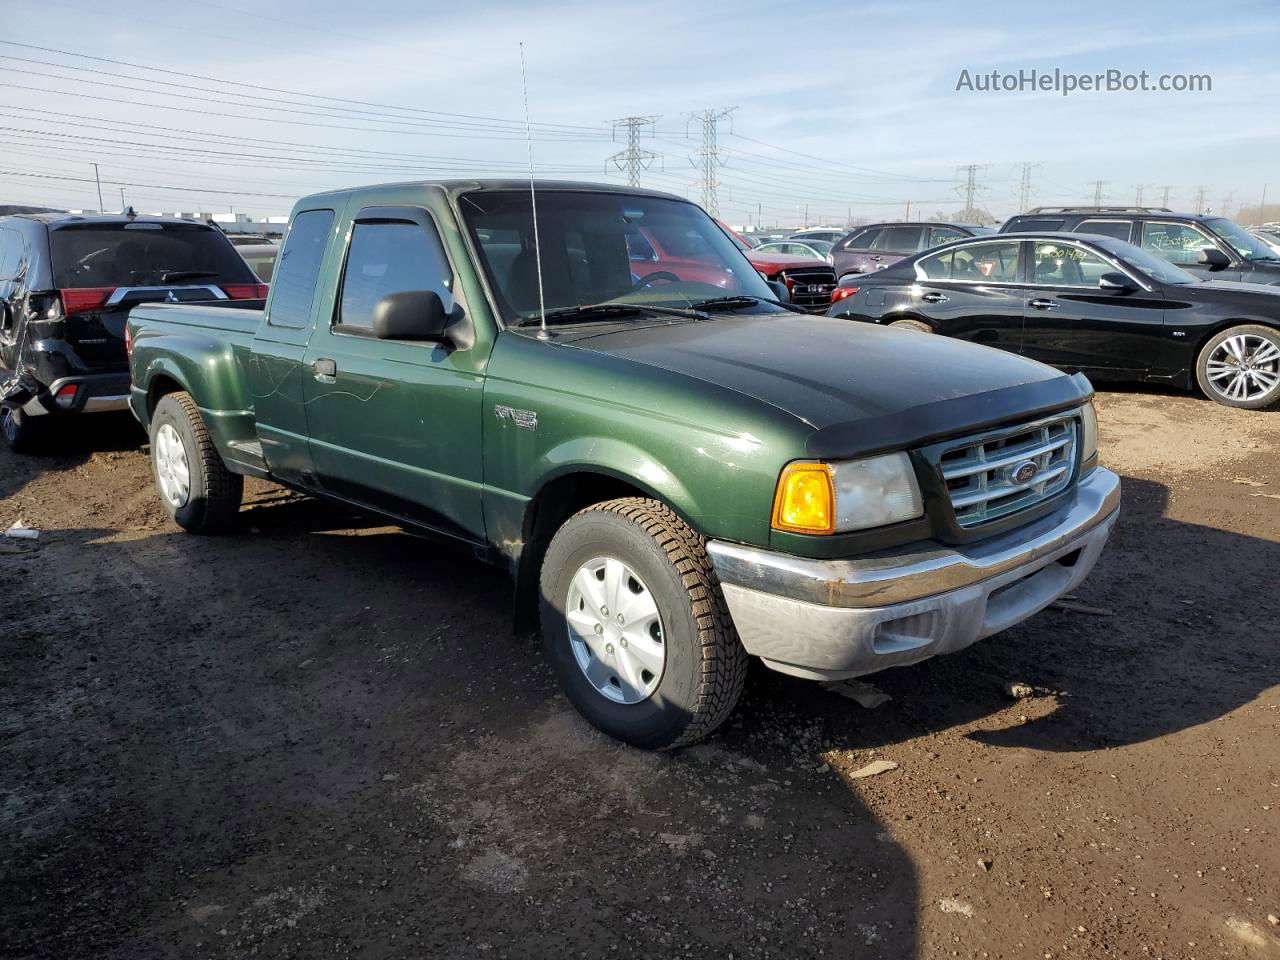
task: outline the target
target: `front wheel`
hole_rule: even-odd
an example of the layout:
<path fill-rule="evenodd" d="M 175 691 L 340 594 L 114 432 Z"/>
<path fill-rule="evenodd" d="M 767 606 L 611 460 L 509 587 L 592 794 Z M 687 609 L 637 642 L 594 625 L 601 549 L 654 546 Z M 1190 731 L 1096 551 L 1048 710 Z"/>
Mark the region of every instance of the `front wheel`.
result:
<path fill-rule="evenodd" d="M 150 422 L 150 441 L 153 475 L 164 506 L 174 521 L 188 532 L 203 534 L 219 533 L 230 529 L 234 524 L 243 496 L 243 478 L 227 469 L 216 448 L 193 398 L 184 391 L 164 395 L 158 403 Z"/>
<path fill-rule="evenodd" d="M 1246 409 L 1260 409 L 1280 400 L 1280 331 L 1259 325 L 1240 325 L 1221 331 L 1209 340 L 1200 352 L 1196 370 L 1199 386 L 1209 398 L 1228 406 Z"/>
<path fill-rule="evenodd" d="M 541 627 L 545 648 L 571 702 L 596 727 L 618 739 L 643 748 L 673 748 L 705 738 L 729 716 L 741 694 L 749 661 L 735 631 L 702 538 L 662 502 L 642 498 L 624 498 L 597 504 L 574 515 L 559 529 L 548 548 L 541 571 Z"/>

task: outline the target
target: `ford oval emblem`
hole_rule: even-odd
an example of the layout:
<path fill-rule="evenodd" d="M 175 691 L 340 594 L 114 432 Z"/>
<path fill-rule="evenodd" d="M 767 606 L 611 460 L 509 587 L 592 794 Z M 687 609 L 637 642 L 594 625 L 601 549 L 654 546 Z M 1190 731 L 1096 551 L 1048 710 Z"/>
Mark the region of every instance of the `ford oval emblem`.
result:
<path fill-rule="evenodd" d="M 1035 478 L 1039 471 L 1038 465 L 1033 460 L 1027 460 L 1014 465 L 1010 471 L 1009 476 L 1011 481 L 1018 485 L 1026 485 L 1031 483 Z"/>

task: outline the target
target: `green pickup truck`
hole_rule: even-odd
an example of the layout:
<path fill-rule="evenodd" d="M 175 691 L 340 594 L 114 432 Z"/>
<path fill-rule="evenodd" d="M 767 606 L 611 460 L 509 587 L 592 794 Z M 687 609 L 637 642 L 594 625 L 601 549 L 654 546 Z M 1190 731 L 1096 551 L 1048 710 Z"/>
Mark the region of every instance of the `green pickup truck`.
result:
<path fill-rule="evenodd" d="M 214 533 L 234 528 L 245 474 L 369 509 L 503 565 L 513 577 L 517 626 L 540 624 L 545 649 L 574 705 L 597 727 L 629 743 L 654 749 L 688 744 L 712 732 L 735 707 L 751 656 L 786 674 L 830 681 L 950 653 L 1023 620 L 1081 582 L 1098 557 L 1119 513 L 1119 478 L 1098 464 L 1096 424 L 1089 381 L 1007 353 L 962 342 L 795 312 L 702 209 L 676 196 L 589 184 L 450 180 L 381 186 L 313 195 L 296 204 L 267 302 L 252 308 L 148 304 L 130 313 L 131 409 L 149 433 L 155 481 L 170 515 L 191 533 Z"/>

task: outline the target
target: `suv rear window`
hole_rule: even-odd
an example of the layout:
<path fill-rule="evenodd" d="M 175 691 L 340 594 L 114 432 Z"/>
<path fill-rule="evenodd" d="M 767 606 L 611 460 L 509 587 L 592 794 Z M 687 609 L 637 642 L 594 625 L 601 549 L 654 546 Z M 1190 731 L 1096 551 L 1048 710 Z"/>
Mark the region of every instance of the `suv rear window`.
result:
<path fill-rule="evenodd" d="M 114 224 L 91 223 L 56 226 L 50 229 L 49 237 L 54 283 L 57 288 L 98 287 L 256 283 L 257 278 L 221 231 L 199 224 L 159 224 L 146 221 Z"/>

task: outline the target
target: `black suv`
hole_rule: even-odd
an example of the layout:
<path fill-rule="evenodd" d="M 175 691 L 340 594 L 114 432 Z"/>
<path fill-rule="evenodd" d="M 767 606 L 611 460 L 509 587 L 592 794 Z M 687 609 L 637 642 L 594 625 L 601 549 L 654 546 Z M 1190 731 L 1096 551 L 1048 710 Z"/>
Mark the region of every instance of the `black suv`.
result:
<path fill-rule="evenodd" d="M 127 313 L 132 306 L 146 301 L 241 301 L 265 298 L 266 288 L 219 229 L 191 221 L 136 216 L 132 213 L 87 217 L 62 213 L 24 214 L 0 218 L 0 433 L 14 451 L 26 451 L 59 415 L 127 409 L 130 381 L 124 336 Z"/>
<path fill-rule="evenodd" d="M 1131 243 L 1203 278 L 1270 284 L 1280 283 L 1280 258 L 1259 239 L 1232 221 L 1220 216 L 1177 213 L 1162 207 L 1090 206 L 1040 207 L 1010 218 L 1000 229 L 1000 233 L 1057 231 L 1103 235 Z"/>

